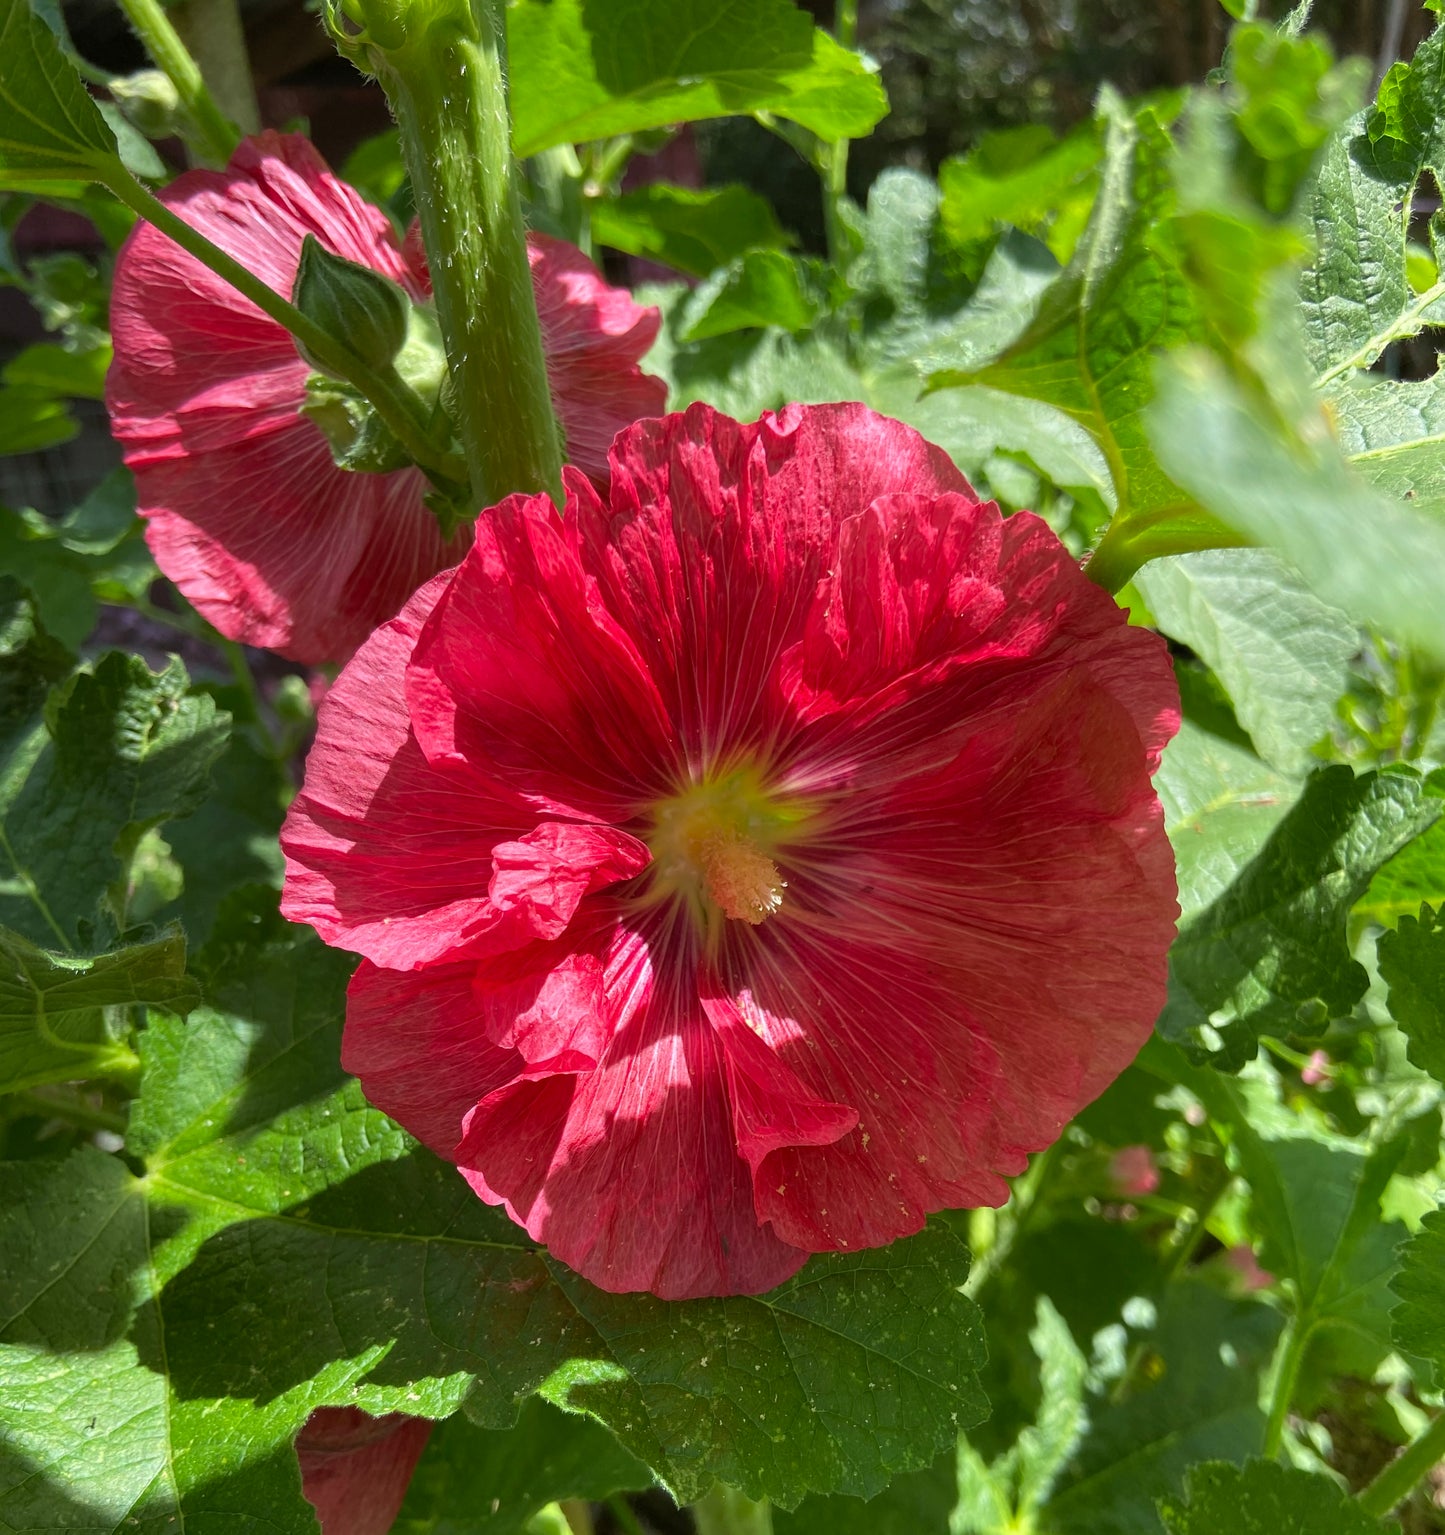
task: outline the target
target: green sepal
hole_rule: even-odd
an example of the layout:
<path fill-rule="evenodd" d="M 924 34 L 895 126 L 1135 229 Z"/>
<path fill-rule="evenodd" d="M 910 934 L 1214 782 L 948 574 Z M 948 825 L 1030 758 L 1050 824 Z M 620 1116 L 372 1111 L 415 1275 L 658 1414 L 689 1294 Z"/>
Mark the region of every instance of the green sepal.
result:
<path fill-rule="evenodd" d="M 306 235 L 292 292 L 292 302 L 304 315 L 369 368 L 380 370 L 390 367 L 407 338 L 409 302 L 406 294 L 384 275 L 327 251 L 313 235 Z M 310 355 L 304 342 L 297 338 L 298 351 L 311 366 L 326 372 L 323 362 Z"/>

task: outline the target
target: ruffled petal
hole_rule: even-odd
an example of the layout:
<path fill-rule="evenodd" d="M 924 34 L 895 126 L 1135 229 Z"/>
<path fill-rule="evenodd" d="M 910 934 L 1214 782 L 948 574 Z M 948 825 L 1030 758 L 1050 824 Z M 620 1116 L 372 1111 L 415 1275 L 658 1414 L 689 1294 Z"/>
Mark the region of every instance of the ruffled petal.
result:
<path fill-rule="evenodd" d="M 637 649 L 604 608 L 579 559 L 570 523 L 563 525 L 547 496 L 512 496 L 477 519 L 474 545 L 424 628 L 408 671 L 408 701 L 416 737 L 430 760 L 484 762 L 544 815 L 625 822 L 666 783 L 676 764 L 671 724 Z M 569 478 L 569 514 L 596 498 L 590 485 L 574 471 Z"/>
<path fill-rule="evenodd" d="M 411 733 L 403 691 L 404 670 L 425 620 L 447 585 L 446 572 L 424 585 L 395 620 L 376 631 L 339 676 L 322 705 L 302 791 L 292 803 L 280 839 L 288 862 L 282 909 L 291 920 L 311 923 L 325 940 L 401 969 L 432 961 L 490 930 L 498 921 L 489 894 L 494 871 L 493 849 L 535 829 L 535 818 L 522 804 L 464 762 L 428 763 Z"/>
<path fill-rule="evenodd" d="M 620 924 L 607 934 L 603 979 L 610 1042 L 594 1070 L 533 1072 L 483 1098 L 469 1118 L 457 1161 L 482 1197 L 498 1203 L 556 1256 L 603 1289 L 620 1292 L 644 1289 L 667 1299 L 764 1291 L 796 1272 L 807 1254 L 776 1239 L 754 1213 L 749 1167 L 736 1148 L 724 1057 L 692 987 L 667 983 L 654 969 L 648 938 Z"/>
<path fill-rule="evenodd" d="M 359 1078 L 368 1099 L 439 1155 L 454 1161 L 467 1116 L 480 1100 L 515 1078 L 524 1065 L 517 1051 L 496 1045 L 487 1033 L 490 1020 L 474 998 L 476 965 L 466 961 L 436 964 L 415 972 L 385 970 L 363 960 L 350 983 L 341 1061 L 344 1069 Z"/>

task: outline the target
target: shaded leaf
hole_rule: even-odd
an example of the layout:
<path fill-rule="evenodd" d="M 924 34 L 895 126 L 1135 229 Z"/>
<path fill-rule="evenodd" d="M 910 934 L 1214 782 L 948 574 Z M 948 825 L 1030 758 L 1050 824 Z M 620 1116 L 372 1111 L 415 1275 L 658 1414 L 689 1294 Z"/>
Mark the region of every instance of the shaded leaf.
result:
<path fill-rule="evenodd" d="M 0 928 L 0 1094 L 47 1082 L 132 1073 L 138 1064 L 133 1052 L 111 1034 L 104 1009 L 146 1004 L 185 1013 L 200 1001 L 199 989 L 185 974 L 185 938 L 178 931 L 89 959 L 45 952 L 13 933 Z"/>
<path fill-rule="evenodd" d="M 798 260 L 778 250 L 761 249 L 748 252 L 723 267 L 698 286 L 684 304 L 679 317 L 679 338 L 684 341 L 701 341 L 741 329 L 770 326 L 790 333 L 806 329 L 819 317 L 820 307 L 808 289 L 804 269 Z"/>
<path fill-rule="evenodd" d="M 655 183 L 591 205 L 590 229 L 595 243 L 661 263 L 702 278 L 751 249 L 785 247 L 789 242 L 767 201 L 741 185 L 694 189 Z"/>
<path fill-rule="evenodd" d="M 1217 1535 L 1226 1529 L 1233 1535 L 1382 1535 L 1400 1528 L 1394 1523 L 1384 1525 L 1354 1504 L 1344 1490 L 1327 1477 L 1261 1460 L 1252 1460 L 1240 1467 L 1212 1461 L 1189 1468 L 1183 1495 L 1163 1498 L 1158 1508 L 1168 1535 Z"/>

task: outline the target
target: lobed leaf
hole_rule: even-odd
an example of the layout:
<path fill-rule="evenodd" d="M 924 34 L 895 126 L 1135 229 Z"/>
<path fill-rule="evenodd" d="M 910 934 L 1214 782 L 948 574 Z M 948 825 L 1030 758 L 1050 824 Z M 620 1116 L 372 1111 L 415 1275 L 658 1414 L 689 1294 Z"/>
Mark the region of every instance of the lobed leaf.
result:
<path fill-rule="evenodd" d="M 1418 917 L 1402 916 L 1396 929 L 1382 934 L 1378 943 L 1378 965 L 1380 977 L 1388 984 L 1388 1011 L 1409 1038 L 1409 1059 L 1440 1081 L 1445 1083 L 1445 930 L 1438 911 L 1422 904 Z"/>

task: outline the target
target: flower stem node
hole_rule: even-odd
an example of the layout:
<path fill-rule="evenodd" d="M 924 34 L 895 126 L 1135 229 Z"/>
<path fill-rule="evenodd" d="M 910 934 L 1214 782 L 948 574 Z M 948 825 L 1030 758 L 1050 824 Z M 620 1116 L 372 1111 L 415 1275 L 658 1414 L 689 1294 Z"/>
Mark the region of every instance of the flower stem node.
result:
<path fill-rule="evenodd" d="M 400 287 L 381 273 L 328 251 L 314 235 L 306 234 L 292 291 L 292 303 L 310 320 L 369 368 L 380 371 L 390 367 L 407 339 L 410 302 Z M 326 372 L 325 363 L 309 355 L 304 343 L 297 341 L 298 350 L 310 366 Z"/>

